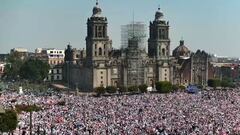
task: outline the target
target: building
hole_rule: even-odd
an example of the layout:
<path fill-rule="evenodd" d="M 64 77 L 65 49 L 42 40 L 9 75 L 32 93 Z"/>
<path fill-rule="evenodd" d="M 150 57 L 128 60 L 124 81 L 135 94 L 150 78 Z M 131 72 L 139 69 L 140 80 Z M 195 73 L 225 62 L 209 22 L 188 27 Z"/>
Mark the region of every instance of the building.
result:
<path fill-rule="evenodd" d="M 184 45 L 184 41 L 181 41 L 180 46 L 173 51 L 174 56 L 171 56 L 170 51 L 169 22 L 164 19 L 164 15 L 160 9 L 160 8 L 156 11 L 154 20 L 150 22 L 150 36 L 148 40 L 148 52 L 140 46 L 143 37 L 134 34 L 127 39 L 128 41 L 126 47 L 122 47 L 121 49 L 112 49 L 112 41 L 108 35 L 108 23 L 107 18 L 103 16 L 102 11 L 97 2 L 96 5 L 93 9 L 91 17 L 87 19 L 87 26 L 86 49 L 79 59 L 75 59 L 76 50 L 72 49 L 70 44 L 65 51 L 65 60 L 63 77 L 70 87 L 90 91 L 96 87 L 103 86 L 103 87 L 110 86 L 129 86 L 145 84 L 154 87 L 155 83 L 159 81 L 169 81 L 175 84 L 181 84 L 200 83 L 204 85 L 206 84 L 208 77 L 208 55 L 203 51 L 198 51 L 195 53 L 191 53 Z M 134 23 L 133 25 L 132 33 L 134 33 Z M 131 33 L 129 30 L 125 33 Z"/>
<path fill-rule="evenodd" d="M 10 55 L 12 55 L 16 56 L 22 60 L 26 60 L 28 57 L 28 50 L 24 48 L 13 48 L 12 50 L 11 48 Z"/>
<path fill-rule="evenodd" d="M 31 58 L 38 59 L 47 63 L 50 65 L 50 68 L 48 76 L 45 80 L 46 81 L 51 82 L 62 81 L 62 74 L 63 74 L 62 70 L 64 62 L 65 55 L 64 50 L 62 50 L 51 48 L 37 48 L 36 50 L 35 48 L 35 53 L 33 57 Z"/>
<path fill-rule="evenodd" d="M 8 54 L 0 54 L 0 80 L 4 74 L 5 67 L 7 63 L 7 57 L 10 55 Z"/>
<path fill-rule="evenodd" d="M 214 70 L 212 65 L 209 60 L 210 58 L 210 56 L 204 51 L 197 50 L 196 52 L 191 52 L 184 44 L 184 40 L 180 40 L 180 45 L 173 50 L 173 56 L 175 59 L 175 63 L 173 67 L 174 69 L 174 77 L 173 83 L 175 84 L 187 86 L 187 85 L 192 84 L 206 86 L 207 84 L 208 79 L 210 79 L 214 78 L 213 74 Z"/>

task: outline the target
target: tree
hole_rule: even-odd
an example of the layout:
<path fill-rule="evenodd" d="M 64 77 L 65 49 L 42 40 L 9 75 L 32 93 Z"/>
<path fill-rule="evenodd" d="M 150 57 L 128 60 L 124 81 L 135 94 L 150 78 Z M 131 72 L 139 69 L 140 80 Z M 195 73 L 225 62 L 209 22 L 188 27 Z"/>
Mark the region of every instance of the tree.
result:
<path fill-rule="evenodd" d="M 179 90 L 179 85 L 172 85 L 172 90 L 175 91 Z"/>
<path fill-rule="evenodd" d="M 233 80 L 229 78 L 224 78 L 221 82 L 221 86 L 224 87 L 234 87 Z"/>
<path fill-rule="evenodd" d="M 116 93 L 117 89 L 115 86 L 107 86 L 106 88 L 106 92 L 109 93 Z"/>
<path fill-rule="evenodd" d="M 4 73 L 3 77 L 4 77 L 8 80 L 15 80 L 19 79 L 19 75 L 20 69 L 24 62 L 18 55 L 17 53 L 13 53 L 9 55 L 7 59 L 7 63 L 4 70 L 5 70 Z"/>
<path fill-rule="evenodd" d="M 146 93 L 147 91 L 148 86 L 145 84 L 141 84 L 143 85 L 139 85 L 138 87 L 141 93 Z"/>
<path fill-rule="evenodd" d="M 156 88 L 158 92 L 163 93 L 168 93 L 172 91 L 172 84 L 170 82 L 166 81 L 161 81 L 156 83 Z"/>
<path fill-rule="evenodd" d="M 186 90 L 186 87 L 182 85 L 180 85 L 179 88 L 181 90 Z"/>
<path fill-rule="evenodd" d="M 129 86 L 128 88 L 128 92 L 134 93 L 138 91 L 138 87 L 136 86 Z"/>
<path fill-rule="evenodd" d="M 102 86 L 98 87 L 97 86 L 94 90 L 94 92 L 98 95 L 96 96 L 100 96 L 106 92 L 104 87 Z"/>
<path fill-rule="evenodd" d="M 47 76 L 50 68 L 49 64 L 44 62 L 40 60 L 29 60 L 27 61 L 26 61 L 20 69 L 20 77 L 27 80 L 34 82 L 40 82 L 44 80 Z"/>
<path fill-rule="evenodd" d="M 211 87 L 215 88 L 221 86 L 221 81 L 218 79 L 209 79 L 208 82 L 208 86 Z"/>
<path fill-rule="evenodd" d="M 0 115 L 0 131 L 3 132 L 11 132 L 16 129 L 18 122 L 17 117 L 17 113 L 13 110 L 6 110 L 5 113 L 1 114 Z"/>
<path fill-rule="evenodd" d="M 121 92 L 121 94 L 127 91 L 127 87 L 123 86 L 119 86 L 118 90 L 120 94 Z"/>

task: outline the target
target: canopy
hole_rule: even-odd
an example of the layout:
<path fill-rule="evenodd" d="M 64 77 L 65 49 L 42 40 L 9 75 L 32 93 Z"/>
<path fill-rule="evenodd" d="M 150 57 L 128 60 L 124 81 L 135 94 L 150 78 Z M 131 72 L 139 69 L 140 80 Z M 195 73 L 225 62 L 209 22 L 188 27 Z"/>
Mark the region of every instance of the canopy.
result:
<path fill-rule="evenodd" d="M 194 93 L 192 94 L 197 93 L 198 93 L 199 90 L 197 86 L 195 85 L 190 85 L 188 86 L 187 87 L 187 92 L 190 93 Z"/>

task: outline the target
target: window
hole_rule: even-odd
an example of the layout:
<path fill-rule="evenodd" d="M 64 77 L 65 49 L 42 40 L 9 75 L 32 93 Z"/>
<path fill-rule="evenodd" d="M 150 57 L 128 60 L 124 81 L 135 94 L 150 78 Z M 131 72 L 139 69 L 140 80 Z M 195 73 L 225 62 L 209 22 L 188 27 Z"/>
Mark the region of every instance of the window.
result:
<path fill-rule="evenodd" d="M 167 76 L 167 74 L 164 75 Z"/>
<path fill-rule="evenodd" d="M 99 26 L 98 29 L 98 37 L 103 37 L 102 32 L 102 26 Z"/>
<path fill-rule="evenodd" d="M 103 84 L 103 81 L 101 81 L 101 84 Z"/>
<path fill-rule="evenodd" d="M 115 84 L 116 87 L 118 83 L 117 81 L 114 82 Z"/>
<path fill-rule="evenodd" d="M 167 78 L 165 78 L 165 81 L 167 81 Z"/>
<path fill-rule="evenodd" d="M 104 49 L 106 49 L 106 44 L 104 44 Z"/>
<path fill-rule="evenodd" d="M 50 53 L 53 53 L 53 51 L 50 51 Z"/>
<path fill-rule="evenodd" d="M 103 74 L 102 70 L 100 73 Z"/>
<path fill-rule="evenodd" d="M 113 74 L 117 74 L 118 72 L 117 68 L 115 68 L 111 71 L 113 71 Z"/>
<path fill-rule="evenodd" d="M 59 80 L 59 76 L 57 76 L 57 80 Z"/>
<path fill-rule="evenodd" d="M 102 57 L 102 48 L 100 47 L 98 51 L 100 52 L 98 52 L 100 57 L 101 55 Z"/>
<path fill-rule="evenodd" d="M 95 44 L 95 49 L 97 49 L 97 44 Z"/>
<path fill-rule="evenodd" d="M 95 51 L 95 56 L 97 56 L 97 51 Z"/>
<path fill-rule="evenodd" d="M 57 74 L 59 74 L 59 69 L 57 69 Z"/>
<path fill-rule="evenodd" d="M 97 26 L 95 26 L 95 37 L 97 37 Z"/>
<path fill-rule="evenodd" d="M 103 76 L 101 76 L 101 79 L 103 79 Z"/>
<path fill-rule="evenodd" d="M 166 54 L 164 47 L 162 50 L 162 55 L 165 56 L 166 55 L 165 52 Z"/>
<path fill-rule="evenodd" d="M 152 73 L 153 72 L 153 68 L 151 67 L 149 67 L 148 70 L 148 72 Z"/>
<path fill-rule="evenodd" d="M 106 33 L 105 30 L 106 32 L 105 28 L 106 29 L 104 25 L 103 27 L 103 31 L 102 29 L 103 33 L 103 37 L 106 37 Z"/>
<path fill-rule="evenodd" d="M 51 76 L 51 80 L 54 80 L 54 76 Z"/>

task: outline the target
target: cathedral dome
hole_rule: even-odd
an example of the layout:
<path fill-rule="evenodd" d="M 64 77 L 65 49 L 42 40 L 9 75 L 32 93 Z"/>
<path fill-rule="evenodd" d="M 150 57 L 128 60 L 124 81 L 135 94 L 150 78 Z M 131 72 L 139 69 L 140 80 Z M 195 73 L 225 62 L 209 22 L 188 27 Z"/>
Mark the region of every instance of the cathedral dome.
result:
<path fill-rule="evenodd" d="M 184 40 L 181 40 L 180 43 L 180 45 L 173 50 L 173 56 L 175 57 L 182 58 L 186 59 L 190 57 L 190 51 L 184 44 Z"/>
<path fill-rule="evenodd" d="M 101 17 L 102 9 L 98 6 L 98 2 L 97 2 L 95 7 L 93 9 L 93 15 L 91 16 L 96 17 Z"/>
<path fill-rule="evenodd" d="M 159 20 L 163 19 L 163 15 L 164 16 L 162 12 L 161 12 L 159 7 L 157 12 L 156 10 L 155 16 L 155 20 Z"/>

